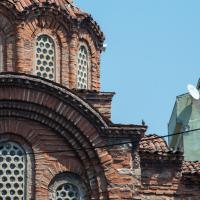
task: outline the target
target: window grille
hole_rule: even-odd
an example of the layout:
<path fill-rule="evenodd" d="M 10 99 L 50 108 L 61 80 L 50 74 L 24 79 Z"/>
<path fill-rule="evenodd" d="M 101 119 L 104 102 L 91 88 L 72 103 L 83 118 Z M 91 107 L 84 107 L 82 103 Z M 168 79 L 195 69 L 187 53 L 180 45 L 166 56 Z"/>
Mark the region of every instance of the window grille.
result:
<path fill-rule="evenodd" d="M 45 78 L 50 80 L 54 80 L 55 78 L 55 46 L 54 42 L 49 36 L 45 35 L 41 35 L 37 38 L 36 45 L 36 49 L 35 68 L 35 73 L 37 76 Z"/>
<path fill-rule="evenodd" d="M 0 143 L 0 200 L 25 200 L 25 183 L 26 159 L 25 154 L 23 150 L 18 144 L 11 142 Z"/>
<path fill-rule="evenodd" d="M 80 200 L 80 195 L 78 189 L 75 185 L 69 183 L 65 183 L 67 184 L 64 184 L 58 187 L 56 191 L 56 200 Z"/>
<path fill-rule="evenodd" d="M 50 191 L 49 195 L 49 199 L 52 200 L 86 200 L 90 199 L 89 196 L 89 192 L 88 194 L 87 188 L 85 184 L 79 175 L 73 173 L 67 172 L 56 175 L 54 178 L 53 178 L 49 186 L 49 191 Z"/>
<path fill-rule="evenodd" d="M 81 46 L 80 47 L 78 53 L 78 61 L 77 65 L 78 63 L 77 78 L 77 88 L 80 89 L 87 89 L 88 87 L 88 64 L 89 66 L 88 52 L 85 46 L 83 45 Z"/>

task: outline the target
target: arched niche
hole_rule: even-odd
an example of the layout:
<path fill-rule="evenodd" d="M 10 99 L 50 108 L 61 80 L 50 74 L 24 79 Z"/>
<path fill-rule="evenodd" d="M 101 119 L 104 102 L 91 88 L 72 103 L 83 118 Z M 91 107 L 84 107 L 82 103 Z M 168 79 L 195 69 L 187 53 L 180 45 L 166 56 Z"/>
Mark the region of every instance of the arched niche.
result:
<path fill-rule="evenodd" d="M 107 127 L 106 123 L 98 112 L 93 109 L 90 105 L 69 90 L 49 81 L 32 76 L 8 73 L 10 74 L 0 74 L 0 83 L 2 83 L 0 89 L 0 118 L 14 118 L 31 120 L 42 124 L 63 137 L 70 145 L 73 150 L 74 151 L 84 167 L 86 174 L 86 179 L 89 185 L 90 193 L 92 199 L 107 199 L 107 192 L 108 186 L 105 169 L 108 169 L 112 162 L 112 160 L 106 148 L 95 148 L 96 146 L 105 145 L 105 141 L 101 135 L 103 132 L 103 128 Z"/>

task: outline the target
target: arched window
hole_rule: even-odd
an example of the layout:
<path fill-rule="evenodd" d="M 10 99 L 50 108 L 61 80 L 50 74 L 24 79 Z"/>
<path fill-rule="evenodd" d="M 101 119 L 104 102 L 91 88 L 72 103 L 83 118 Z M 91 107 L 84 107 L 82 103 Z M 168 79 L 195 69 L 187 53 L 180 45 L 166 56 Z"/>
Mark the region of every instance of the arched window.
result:
<path fill-rule="evenodd" d="M 0 36 L 0 72 L 4 71 L 3 70 L 3 41 L 1 35 Z"/>
<path fill-rule="evenodd" d="M 77 175 L 76 174 L 67 172 L 68 173 L 63 173 L 58 175 L 53 179 L 51 185 L 50 183 L 49 191 L 51 191 L 50 198 L 50 200 L 88 200 L 88 195 L 87 190 L 85 184 L 81 178 Z"/>
<path fill-rule="evenodd" d="M 25 200 L 26 198 L 26 176 L 25 178 L 26 170 L 26 158 L 25 153 L 21 146 L 16 143 L 12 142 L 3 142 L 1 143 L 0 144 L 0 200 Z"/>
<path fill-rule="evenodd" d="M 81 45 L 79 48 L 78 54 L 77 57 L 78 61 L 77 59 L 77 66 L 78 64 L 77 69 L 78 67 L 77 72 L 77 88 L 80 89 L 88 89 L 88 75 L 89 59 L 89 54 L 87 49 L 85 45 Z"/>
<path fill-rule="evenodd" d="M 47 35 L 39 35 L 41 36 L 37 37 L 36 43 L 35 56 L 35 75 L 51 80 L 55 80 L 55 44 L 52 38 Z"/>
<path fill-rule="evenodd" d="M 70 183 L 66 183 L 61 185 L 57 188 L 56 193 L 56 198 L 54 199 L 59 200 L 67 200 L 65 199 L 72 200 L 79 200 L 80 198 L 80 193 L 77 186 Z"/>

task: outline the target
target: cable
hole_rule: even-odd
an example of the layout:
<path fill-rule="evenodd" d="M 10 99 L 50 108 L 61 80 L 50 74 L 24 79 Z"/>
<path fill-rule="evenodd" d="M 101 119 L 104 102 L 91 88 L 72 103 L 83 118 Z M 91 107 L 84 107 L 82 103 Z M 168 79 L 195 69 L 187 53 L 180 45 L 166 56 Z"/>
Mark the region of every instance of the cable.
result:
<path fill-rule="evenodd" d="M 133 144 L 131 145 L 137 144 L 135 145 L 139 144 L 131 141 L 127 141 L 129 142 L 118 143 L 114 143 L 112 144 L 99 146 L 87 148 L 70 149 L 64 150 L 51 151 L 35 152 L 26 152 L 25 155 L 35 155 L 49 153 L 47 154 L 62 153 L 66 152 L 83 151 L 92 150 L 106 148 L 106 147 L 110 147 L 120 145 Z M 150 141 L 157 139 L 162 139 L 166 137 L 172 137 L 170 136 L 180 135 L 191 132 L 199 131 L 200 129 L 200 128 L 196 128 L 198 129 L 187 130 L 189 131 L 184 131 L 172 134 L 162 136 L 158 136 L 153 138 L 143 138 L 142 141 L 148 141 L 152 140 Z"/>
<path fill-rule="evenodd" d="M 185 133 L 194 132 L 200 130 L 200 128 L 196 128 L 198 129 L 187 130 L 189 131 L 184 131 L 172 134 L 162 136 L 158 136 L 158 138 L 161 138 L 169 137 L 177 135 L 180 135 Z M 150 139 L 149 137 L 148 139 L 152 140 L 153 139 L 158 139 L 156 138 L 152 138 Z M 143 142 L 145 140 L 144 138 Z"/>

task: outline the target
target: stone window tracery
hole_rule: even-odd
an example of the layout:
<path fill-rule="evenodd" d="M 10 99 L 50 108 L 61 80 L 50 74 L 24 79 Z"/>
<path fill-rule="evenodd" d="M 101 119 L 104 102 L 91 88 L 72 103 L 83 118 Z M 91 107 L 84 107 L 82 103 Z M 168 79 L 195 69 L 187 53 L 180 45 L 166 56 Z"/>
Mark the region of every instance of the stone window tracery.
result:
<path fill-rule="evenodd" d="M 39 35 L 41 36 L 37 37 L 36 43 L 35 56 L 35 75 L 51 80 L 55 80 L 55 44 L 52 38 L 47 35 Z"/>
<path fill-rule="evenodd" d="M 89 59 L 89 55 L 88 50 L 85 44 L 84 45 L 82 44 L 79 48 L 77 58 L 77 63 L 78 67 L 77 72 L 77 88 L 80 89 L 88 89 L 88 75 Z"/>
<path fill-rule="evenodd" d="M 25 186 L 26 184 L 26 180 L 25 176 L 26 172 L 26 158 L 24 150 L 17 143 L 11 142 L 3 142 L 1 143 L 0 144 L 0 195 L 0 200 L 25 200 L 26 196 Z"/>

